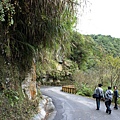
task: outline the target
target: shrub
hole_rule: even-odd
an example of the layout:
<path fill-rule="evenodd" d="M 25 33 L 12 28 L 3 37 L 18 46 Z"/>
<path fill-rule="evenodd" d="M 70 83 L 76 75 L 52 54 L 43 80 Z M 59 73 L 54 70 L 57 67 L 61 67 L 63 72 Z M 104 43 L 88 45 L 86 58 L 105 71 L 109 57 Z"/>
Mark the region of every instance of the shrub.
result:
<path fill-rule="evenodd" d="M 93 91 L 91 88 L 85 85 L 81 85 L 82 87 L 78 90 L 77 91 L 78 96 L 79 95 L 88 96 L 90 97 L 92 95 Z"/>

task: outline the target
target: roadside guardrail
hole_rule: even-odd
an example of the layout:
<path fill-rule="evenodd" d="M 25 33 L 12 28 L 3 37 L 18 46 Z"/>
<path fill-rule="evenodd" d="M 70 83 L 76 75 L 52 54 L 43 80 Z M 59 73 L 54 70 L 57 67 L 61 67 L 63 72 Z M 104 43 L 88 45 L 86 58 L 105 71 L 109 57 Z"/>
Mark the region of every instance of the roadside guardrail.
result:
<path fill-rule="evenodd" d="M 74 85 L 65 85 L 67 86 L 62 86 L 62 91 L 65 92 L 69 93 L 76 94 L 76 89 Z"/>

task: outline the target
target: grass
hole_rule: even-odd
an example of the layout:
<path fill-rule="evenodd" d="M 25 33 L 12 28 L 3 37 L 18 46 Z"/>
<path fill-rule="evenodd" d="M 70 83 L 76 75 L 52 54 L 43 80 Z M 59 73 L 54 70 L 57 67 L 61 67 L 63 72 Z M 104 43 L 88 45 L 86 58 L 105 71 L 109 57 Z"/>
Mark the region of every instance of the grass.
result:
<path fill-rule="evenodd" d="M 33 101 L 31 101 L 26 98 L 19 99 L 19 100 L 15 102 L 16 101 L 11 101 L 13 102 L 11 105 L 11 102 L 8 97 L 7 98 L 4 92 L 3 92 L 1 93 L 0 94 L 0 120 L 30 120 L 30 119 L 33 115 L 37 113 L 37 110 L 40 99 L 40 94 L 38 94 L 37 98 Z"/>

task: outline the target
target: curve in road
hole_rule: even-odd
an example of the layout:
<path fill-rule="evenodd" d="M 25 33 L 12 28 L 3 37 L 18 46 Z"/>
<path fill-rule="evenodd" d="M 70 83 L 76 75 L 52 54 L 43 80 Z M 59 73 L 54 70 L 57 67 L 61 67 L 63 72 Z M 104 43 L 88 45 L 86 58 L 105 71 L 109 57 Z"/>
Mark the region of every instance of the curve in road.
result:
<path fill-rule="evenodd" d="M 111 107 L 112 109 L 112 113 L 110 115 L 105 112 L 106 110 L 106 109 L 105 105 L 103 101 L 101 101 L 101 105 L 100 110 L 96 110 L 96 103 L 95 99 L 91 98 L 85 97 L 78 95 L 66 93 L 61 91 L 63 89 L 60 87 L 42 87 L 41 90 L 42 94 L 49 96 L 53 101 L 54 106 L 55 104 L 55 111 L 51 114 L 48 116 L 47 120 L 120 120 L 120 110 L 114 110 L 113 104 Z"/>

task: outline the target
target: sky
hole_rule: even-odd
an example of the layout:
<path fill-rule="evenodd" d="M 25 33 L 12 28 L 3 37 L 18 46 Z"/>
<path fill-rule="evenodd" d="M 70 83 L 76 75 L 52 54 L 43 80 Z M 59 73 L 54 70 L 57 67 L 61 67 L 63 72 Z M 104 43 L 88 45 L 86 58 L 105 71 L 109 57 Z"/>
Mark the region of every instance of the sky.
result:
<path fill-rule="evenodd" d="M 85 8 L 84 13 L 82 12 L 84 14 L 80 15 L 81 12 L 79 10 L 79 18 L 77 26 L 77 30 L 82 34 L 94 34 L 111 35 L 113 37 L 120 38 L 120 0 L 89 0 L 88 6 Z"/>

